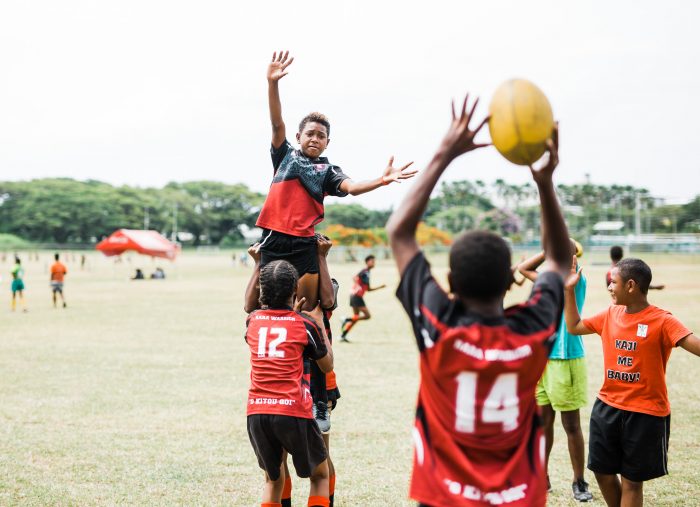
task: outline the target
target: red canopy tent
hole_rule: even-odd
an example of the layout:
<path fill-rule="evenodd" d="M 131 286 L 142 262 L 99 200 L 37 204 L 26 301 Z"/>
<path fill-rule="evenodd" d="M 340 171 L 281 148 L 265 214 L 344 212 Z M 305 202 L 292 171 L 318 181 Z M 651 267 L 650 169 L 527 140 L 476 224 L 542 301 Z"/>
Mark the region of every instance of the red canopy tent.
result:
<path fill-rule="evenodd" d="M 139 230 L 119 229 L 112 234 L 107 238 L 97 244 L 95 248 L 107 256 L 111 256 L 120 255 L 128 250 L 133 250 L 143 254 L 173 260 L 180 251 L 180 246 L 170 241 L 156 231 L 150 230 Z"/>

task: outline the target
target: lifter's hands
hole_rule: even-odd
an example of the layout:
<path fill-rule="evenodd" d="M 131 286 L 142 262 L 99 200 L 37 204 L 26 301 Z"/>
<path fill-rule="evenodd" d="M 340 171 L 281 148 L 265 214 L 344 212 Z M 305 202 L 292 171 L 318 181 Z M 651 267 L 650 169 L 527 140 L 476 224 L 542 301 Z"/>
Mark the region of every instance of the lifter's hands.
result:
<path fill-rule="evenodd" d="M 559 162 L 558 152 L 559 142 L 559 125 L 556 121 L 553 129 L 551 139 L 547 140 L 546 143 L 547 154 L 536 164 L 530 166 L 531 173 L 536 183 L 541 183 L 551 181 L 553 173 Z"/>
<path fill-rule="evenodd" d="M 323 312 L 321 308 L 320 304 L 317 304 L 315 308 L 311 311 L 302 311 L 303 314 L 311 318 L 316 322 L 319 327 L 323 328 Z M 306 298 L 301 298 L 304 300 Z"/>
<path fill-rule="evenodd" d="M 468 93 L 463 102 L 462 108 L 459 116 L 456 114 L 454 100 L 452 103 L 452 122 L 448 131 L 443 140 L 442 146 L 449 158 L 453 159 L 467 152 L 490 145 L 490 143 L 475 143 L 474 138 L 488 121 L 489 117 L 484 118 L 478 126 L 474 130 L 470 130 L 469 125 L 479 101 L 477 97 L 468 113 Z"/>
<path fill-rule="evenodd" d="M 410 162 L 402 167 L 393 168 L 394 158 L 392 155 L 389 160 L 388 165 L 383 174 L 382 179 L 382 183 L 386 185 L 393 182 L 399 183 L 403 180 L 413 178 L 418 171 L 417 169 L 407 170 L 414 162 Z"/>
<path fill-rule="evenodd" d="M 279 53 L 275 52 L 273 54 L 272 60 L 268 67 L 267 74 L 268 81 L 273 82 L 278 81 L 289 73 L 285 69 L 293 62 L 294 58 L 289 56 L 289 51 L 280 51 Z"/>

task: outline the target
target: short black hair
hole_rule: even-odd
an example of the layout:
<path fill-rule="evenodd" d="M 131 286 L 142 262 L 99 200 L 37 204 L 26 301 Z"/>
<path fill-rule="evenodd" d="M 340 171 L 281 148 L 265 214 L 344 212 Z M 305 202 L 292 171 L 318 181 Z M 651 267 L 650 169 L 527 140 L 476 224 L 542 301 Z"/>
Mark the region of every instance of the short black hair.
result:
<path fill-rule="evenodd" d="M 618 262 L 622 259 L 624 254 L 623 251 L 622 247 L 616 245 L 610 248 L 610 257 L 613 262 Z"/>
<path fill-rule="evenodd" d="M 365 263 L 366 263 L 371 260 L 376 258 L 375 257 L 375 256 L 371 254 L 365 257 Z"/>
<path fill-rule="evenodd" d="M 652 278 L 652 273 L 650 267 L 642 260 L 634 258 L 627 258 L 619 261 L 616 267 L 618 268 L 620 276 L 625 283 L 629 280 L 634 280 L 643 294 L 647 294 Z"/>
<path fill-rule="evenodd" d="M 293 265 L 286 261 L 282 260 L 277 260 L 265 265 L 261 268 L 259 277 L 260 291 L 259 301 L 261 306 L 274 309 L 285 308 L 296 290 L 298 281 L 298 275 L 296 270 Z"/>
<path fill-rule="evenodd" d="M 307 123 L 312 122 L 318 123 L 325 126 L 327 131 L 327 136 L 330 137 L 330 123 L 327 117 L 321 113 L 317 112 L 312 112 L 307 115 L 300 121 L 299 126 L 299 133 L 303 132 L 303 130 Z"/>
<path fill-rule="evenodd" d="M 59 259 L 59 253 L 55 253 L 54 256 L 55 260 L 58 261 Z"/>
<path fill-rule="evenodd" d="M 511 254 L 508 244 L 499 235 L 486 231 L 467 231 L 457 238 L 450 250 L 449 259 L 451 290 L 459 296 L 492 299 L 503 295 L 510 287 L 513 277 L 511 269 Z"/>

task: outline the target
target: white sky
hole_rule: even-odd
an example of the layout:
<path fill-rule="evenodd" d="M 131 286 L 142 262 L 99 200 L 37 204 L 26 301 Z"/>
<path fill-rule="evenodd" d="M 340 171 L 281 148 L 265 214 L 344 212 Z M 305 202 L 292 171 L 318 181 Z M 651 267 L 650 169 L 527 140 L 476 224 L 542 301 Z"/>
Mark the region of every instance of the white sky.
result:
<path fill-rule="evenodd" d="M 300 118 L 314 109 L 326 113 L 332 121 L 332 141 L 325 155 L 356 180 L 379 176 L 392 153 L 399 162 L 414 160 L 420 169 L 430 158 L 448 125 L 450 100 L 468 91 L 481 95 L 484 113 L 493 90 L 510 77 L 528 77 L 545 91 L 561 124 L 561 160 L 557 182 L 582 182 L 588 172 L 593 183 L 647 186 L 655 195 L 684 200 L 700 194 L 700 169 L 696 150 L 700 112 L 700 32 L 696 27 L 700 9 L 695 2 L 592 1 L 588 2 L 487 1 L 475 2 L 276 2 L 190 1 L 5 1 L 0 7 L 0 179 L 25 179 L 60 176 L 142 186 L 161 186 L 170 181 L 205 179 L 243 183 L 265 193 L 271 177 L 265 69 L 274 49 L 288 48 L 296 58 L 281 86 L 284 114 L 290 138 Z M 446 179 L 503 179 L 522 184 L 529 176 L 527 169 L 512 165 L 490 148 L 462 157 L 448 171 Z M 410 186 L 410 182 L 346 200 L 382 208 L 397 203 Z"/>

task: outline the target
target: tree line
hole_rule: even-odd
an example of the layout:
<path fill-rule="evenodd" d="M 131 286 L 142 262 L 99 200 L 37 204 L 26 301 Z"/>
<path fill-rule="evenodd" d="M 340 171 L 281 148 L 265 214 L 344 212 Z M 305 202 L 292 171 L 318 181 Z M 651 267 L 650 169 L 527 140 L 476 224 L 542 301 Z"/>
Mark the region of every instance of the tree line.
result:
<path fill-rule="evenodd" d="M 10 234 L 28 241 L 43 243 L 94 243 L 119 228 L 154 229 L 171 238 L 173 231 L 188 232 L 193 245 L 241 246 L 243 242 L 242 226 L 253 227 L 265 196 L 243 185 L 206 181 L 170 183 L 161 188 L 145 188 L 113 185 L 95 180 L 81 181 L 65 178 L 0 183 L 0 234 Z M 538 234 L 539 218 L 536 190 L 531 183 L 515 185 L 499 179 L 489 184 L 479 180 L 445 181 L 430 201 L 423 219 L 428 226 L 453 234 L 472 228 L 483 228 L 508 236 L 516 243 Z M 633 233 L 640 222 L 643 233 L 700 232 L 700 195 L 686 205 L 667 205 L 652 196 L 647 189 L 619 185 L 605 186 L 586 183 L 574 185 L 559 185 L 556 189 L 572 234 L 583 239 L 592 234 L 594 224 L 600 221 L 620 221 L 624 223 L 623 233 Z M 371 229 L 378 237 L 393 209 L 373 210 L 356 203 L 328 205 L 321 229 L 335 225 L 358 230 Z"/>

